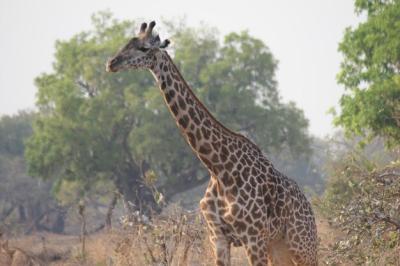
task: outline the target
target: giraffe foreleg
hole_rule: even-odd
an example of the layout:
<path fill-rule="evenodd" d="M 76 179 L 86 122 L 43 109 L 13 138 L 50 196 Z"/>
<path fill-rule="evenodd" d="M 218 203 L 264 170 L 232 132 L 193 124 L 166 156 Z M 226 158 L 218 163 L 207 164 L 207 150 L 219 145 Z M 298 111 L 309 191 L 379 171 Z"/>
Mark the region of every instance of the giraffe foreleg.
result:
<path fill-rule="evenodd" d="M 224 235 L 220 235 L 219 230 L 213 230 L 213 232 L 210 232 L 210 240 L 214 248 L 215 264 L 215 265 L 220 266 L 229 266 L 231 265 L 230 258 L 230 249 L 231 245 L 230 243 Z"/>
<path fill-rule="evenodd" d="M 228 237 L 224 233 L 223 226 L 220 220 L 217 215 L 213 210 L 215 210 L 215 204 L 213 207 L 214 202 L 209 200 L 202 200 L 200 203 L 201 210 L 204 217 L 207 223 L 208 227 L 210 241 L 213 246 L 215 261 L 215 265 L 220 266 L 231 266 L 230 259 L 230 251 L 231 243 Z"/>

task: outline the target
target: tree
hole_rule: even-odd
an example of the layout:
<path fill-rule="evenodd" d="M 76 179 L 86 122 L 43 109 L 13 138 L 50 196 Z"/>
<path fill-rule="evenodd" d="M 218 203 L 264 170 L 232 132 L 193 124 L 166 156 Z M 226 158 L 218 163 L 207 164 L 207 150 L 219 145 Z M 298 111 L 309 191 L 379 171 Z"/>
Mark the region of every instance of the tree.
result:
<path fill-rule="evenodd" d="M 24 229 L 27 231 L 45 229 L 55 232 L 63 232 L 63 209 L 58 205 L 49 191 L 51 188 L 51 183 L 33 179 L 26 174 L 26 165 L 23 157 L 25 147 L 24 142 L 32 135 L 32 129 L 31 125 L 34 118 L 34 113 L 24 112 L 24 111 L 12 116 L 4 116 L 0 118 L 0 221 L 5 226 L 10 223 L 10 231 L 15 229 L 15 222 L 26 225 Z M 52 224 L 47 224 L 43 221 L 45 216 L 53 216 L 57 221 Z M 27 188 L 29 188 L 29 193 L 25 193 Z"/>
<path fill-rule="evenodd" d="M 20 190 L 20 188 L 29 183 L 31 186 L 31 180 L 25 175 L 24 171 L 25 167 L 23 163 L 24 142 L 32 133 L 31 122 L 33 118 L 33 114 L 26 112 L 21 112 L 17 115 L 13 116 L 4 116 L 0 118 L 0 180 L 2 185 L 0 188 L 0 203 L 1 209 L 0 220 L 5 220 L 8 216 L 12 214 L 14 210 L 18 209 L 19 213 L 19 220 L 24 222 L 26 219 L 26 205 L 29 201 Z M 32 198 L 35 198 L 37 195 L 32 195 L 31 202 L 33 202 Z"/>
<path fill-rule="evenodd" d="M 285 147 L 296 154 L 301 154 L 309 151 L 309 141 L 306 131 L 308 124 L 302 111 L 297 108 L 294 103 L 283 104 L 278 93 L 275 77 L 275 71 L 277 67 L 277 62 L 267 47 L 262 41 L 251 36 L 246 32 L 228 34 L 225 38 L 224 42 L 218 53 L 217 59 L 200 73 L 202 95 L 206 103 L 222 121 L 230 127 L 247 135 L 266 150 L 279 151 Z"/>
<path fill-rule="evenodd" d="M 39 114 L 34 126 L 34 136 L 29 140 L 26 154 L 32 175 L 59 180 L 77 180 L 87 190 L 94 183 L 111 177 L 116 188 L 138 207 L 153 202 L 150 190 L 142 183 L 148 169 L 154 170 L 158 179 L 156 186 L 168 196 L 205 182 L 205 172 L 184 141 L 163 103 L 150 74 L 145 71 L 127 72 L 111 76 L 104 71 L 104 64 L 108 57 L 131 37 L 132 28 L 136 30 L 134 21 L 116 21 L 107 13 L 99 13 L 93 17 L 94 29 L 76 35 L 69 40 L 57 42 L 53 73 L 42 75 L 35 80 L 38 90 L 37 103 Z M 183 74 L 199 96 L 219 119 L 232 128 L 243 132 L 268 149 L 285 149 L 297 154 L 304 154 L 308 149 L 307 122 L 302 112 L 292 104 L 283 104 L 280 100 L 274 76 L 277 63 L 264 43 L 245 32 L 238 34 L 233 33 L 226 36 L 224 43 L 220 44 L 216 31 L 208 28 L 198 29 L 189 28 L 182 24 L 175 26 L 167 21 L 165 25 L 170 33 L 175 47 L 171 52 Z"/>
<path fill-rule="evenodd" d="M 138 119 L 143 111 L 141 110 L 144 90 L 140 88 L 150 86 L 150 77 L 145 76 L 141 73 L 131 75 L 127 74 L 114 77 L 106 74 L 104 68 L 104 62 L 120 44 L 126 40 L 128 30 L 132 28 L 133 22 L 129 21 L 118 23 L 110 18 L 110 14 L 102 13 L 93 17 L 94 31 L 79 33 L 68 41 L 57 41 L 56 46 L 56 59 L 54 65 L 54 73 L 42 75 L 35 80 L 38 90 L 37 105 L 40 112 L 34 124 L 34 134 L 27 144 L 26 156 L 29 163 L 29 170 L 32 175 L 47 179 L 52 178 L 56 180 L 56 187 L 61 185 L 63 180 L 78 181 L 82 184 L 82 194 L 94 187 L 96 182 L 107 179 L 112 179 L 116 188 L 131 202 L 141 209 L 155 208 L 153 197 L 150 190 L 143 184 L 139 161 L 132 157 L 132 149 L 129 145 L 128 140 L 129 135 L 136 124 L 141 123 Z M 152 206 L 143 206 L 148 203 Z"/>
<path fill-rule="evenodd" d="M 6 116 L 0 117 L 0 154 L 8 156 L 23 156 L 24 152 L 24 142 L 32 133 L 32 127 L 31 125 L 33 120 L 34 114 L 24 111 L 20 111 L 17 115 L 13 116 Z"/>
<path fill-rule="evenodd" d="M 388 146 L 400 145 L 400 37 L 400 2 L 388 0 L 356 0 L 355 5 L 357 13 L 366 13 L 368 19 L 355 28 L 347 28 L 339 48 L 344 57 L 338 77 L 338 82 L 344 85 L 347 91 L 340 100 L 341 113 L 335 118 L 335 123 L 344 127 L 347 133 L 354 133 L 371 139 L 376 136 L 386 137 Z"/>

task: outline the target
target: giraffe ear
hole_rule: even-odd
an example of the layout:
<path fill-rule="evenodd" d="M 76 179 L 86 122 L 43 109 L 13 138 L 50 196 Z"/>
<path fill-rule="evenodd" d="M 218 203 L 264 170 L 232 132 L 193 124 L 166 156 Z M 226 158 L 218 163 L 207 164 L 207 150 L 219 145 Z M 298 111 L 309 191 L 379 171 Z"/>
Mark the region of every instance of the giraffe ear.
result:
<path fill-rule="evenodd" d="M 170 43 L 171 42 L 167 39 L 166 39 L 160 44 L 160 48 L 166 48 Z"/>

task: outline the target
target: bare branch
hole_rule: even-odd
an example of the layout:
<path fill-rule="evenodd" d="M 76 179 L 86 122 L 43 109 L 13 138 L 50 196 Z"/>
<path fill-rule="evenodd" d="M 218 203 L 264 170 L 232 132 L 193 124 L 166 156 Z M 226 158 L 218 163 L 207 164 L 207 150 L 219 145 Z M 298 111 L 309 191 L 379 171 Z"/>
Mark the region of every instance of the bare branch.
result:
<path fill-rule="evenodd" d="M 83 91 L 91 98 L 92 98 L 97 95 L 97 88 L 91 86 L 86 82 L 80 79 L 78 79 L 77 78 L 76 83 L 81 89 Z"/>
<path fill-rule="evenodd" d="M 375 217 L 377 220 L 385 222 L 395 226 L 396 228 L 396 230 L 400 231 L 400 221 L 397 221 L 390 217 L 390 216 L 380 213 L 375 213 Z"/>

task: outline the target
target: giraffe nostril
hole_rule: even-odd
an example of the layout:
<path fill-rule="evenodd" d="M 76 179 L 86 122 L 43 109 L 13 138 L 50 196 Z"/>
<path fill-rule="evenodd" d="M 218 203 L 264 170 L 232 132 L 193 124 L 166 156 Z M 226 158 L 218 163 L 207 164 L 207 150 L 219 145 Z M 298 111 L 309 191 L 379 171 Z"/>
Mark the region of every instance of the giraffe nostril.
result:
<path fill-rule="evenodd" d="M 110 65 L 115 65 L 121 62 L 122 61 L 122 57 L 121 56 L 117 56 L 113 58 L 112 58 L 110 62 Z"/>

